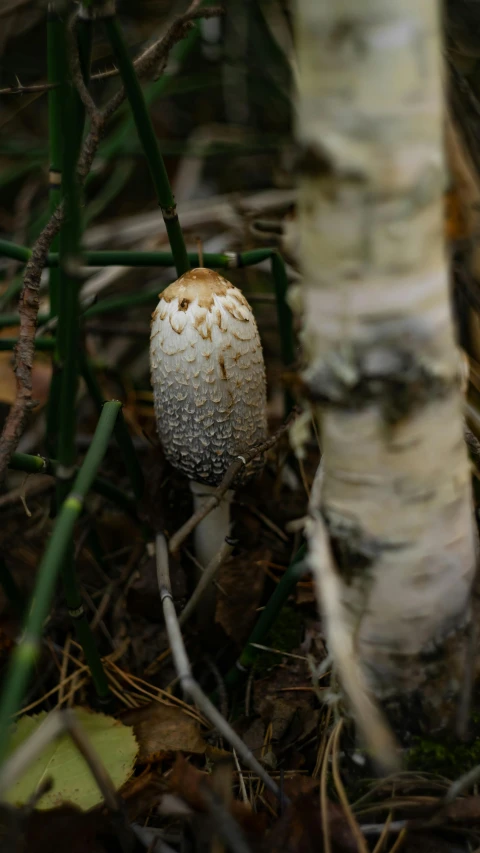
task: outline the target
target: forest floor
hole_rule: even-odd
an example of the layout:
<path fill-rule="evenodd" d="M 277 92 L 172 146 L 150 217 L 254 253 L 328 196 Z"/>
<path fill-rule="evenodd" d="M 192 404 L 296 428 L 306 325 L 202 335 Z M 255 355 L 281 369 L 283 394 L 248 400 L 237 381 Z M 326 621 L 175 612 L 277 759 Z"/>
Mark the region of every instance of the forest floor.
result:
<path fill-rule="evenodd" d="M 303 544 L 303 521 L 320 454 L 314 431 L 306 429 L 303 460 L 295 455 L 287 431 L 268 450 L 262 472 L 236 491 L 232 506 L 234 549 L 217 576 L 216 609 L 206 622 L 201 609 L 181 629 L 194 677 L 281 791 L 278 798 L 183 693 L 172 658 L 160 597 L 154 548 L 155 532 L 171 537 L 193 513 L 189 483 L 166 462 L 157 438 L 149 373 L 150 318 L 159 290 L 175 278 L 172 269 L 112 267 L 93 270 L 82 288 L 82 299 L 92 307 L 111 298 L 111 311 L 85 319 L 81 333 L 104 399 L 119 399 L 146 480 L 143 501 L 135 504 L 121 453 L 113 440 L 99 472 L 127 499 L 122 504 L 91 492 L 75 532 L 75 564 L 82 598 L 112 693 L 108 706 L 99 703 L 59 585 L 44 629 L 41 652 L 19 717 L 41 715 L 65 708 L 85 709 L 95 720 L 103 712 L 134 732 L 136 747 L 119 790 L 124 811 L 118 815 L 102 803 L 82 812 L 69 786 L 71 804 L 31 802 L 16 811 L 0 805 L 0 851 L 108 853 L 129 848 L 125 827 L 134 827 L 137 850 L 254 853 L 399 853 L 451 853 L 480 851 L 480 798 L 476 775 L 464 776 L 480 764 L 480 740 L 475 713 L 468 742 L 426 740 L 420 731 L 404 733 L 403 772 L 379 779 L 359 744 L 329 668 L 323 631 L 307 566 L 303 559 L 270 628 L 249 644 L 254 629 Z M 153 96 L 157 80 L 147 85 L 154 123 L 179 204 L 179 216 L 188 249 L 196 252 L 199 239 L 205 252 L 244 252 L 261 247 L 284 248 L 280 234 L 296 197 L 291 176 L 279 153 L 290 145 L 290 105 L 275 74 L 259 76 L 251 90 L 249 125 L 234 125 L 223 104 L 218 64 L 197 51 L 165 94 Z M 107 135 L 86 194 L 84 248 L 166 252 L 168 242 L 128 112 L 124 110 Z M 40 561 L 55 523 L 53 475 L 10 471 L 0 497 L 0 555 L 4 558 L 0 602 L 0 679 L 19 638 Z M 31 246 L 45 219 L 48 152 L 45 98 L 5 95 L 2 119 L 12 135 L 0 144 L 0 237 Z M 284 366 L 270 266 L 266 264 L 222 271 L 249 299 L 259 327 L 267 368 L 269 433 L 273 436 L 286 420 L 285 389 L 295 392 L 297 364 Z M 8 82 L 17 71 L 24 82 L 36 82 L 46 40 L 38 11 L 30 26 L 20 27 L 1 45 Z M 32 373 L 35 404 L 17 450 L 30 454 L 45 453 L 46 409 L 52 374 L 51 355 L 37 351 Z M 197 571 L 190 536 L 170 561 L 171 591 L 178 615 L 194 590 Z M 98 421 L 98 412 L 81 382 L 77 399 L 76 443 L 79 463 L 84 458 Z M 19 261 L 1 259 L 1 310 L 14 312 L 23 270 Z M 0 425 L 17 395 L 11 351 L 0 351 Z M 153 26 L 132 3 L 124 3 L 131 42 L 144 42 Z M 95 69 L 103 70 L 109 54 L 101 40 L 94 47 Z M 287 255 L 287 274 L 292 287 L 300 280 L 295 261 Z M 113 302 L 132 295 L 146 299 L 119 311 Z M 32 778 L 44 780 L 53 765 L 31 767 Z M 18 334 L 18 323 L 1 327 L 0 340 Z M 44 284 L 39 314 L 49 309 Z M 243 670 L 235 666 L 243 652 L 250 663 Z M 169 4 L 156 4 L 166 16 Z"/>

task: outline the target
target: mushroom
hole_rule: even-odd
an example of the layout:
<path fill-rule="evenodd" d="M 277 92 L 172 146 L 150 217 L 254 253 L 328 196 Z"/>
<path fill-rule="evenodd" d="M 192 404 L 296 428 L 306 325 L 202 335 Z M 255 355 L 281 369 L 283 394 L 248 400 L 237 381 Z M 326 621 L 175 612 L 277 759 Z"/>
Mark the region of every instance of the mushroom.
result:
<path fill-rule="evenodd" d="M 189 477 L 195 510 L 208 498 L 222 479 L 230 464 L 242 454 L 264 441 L 267 434 L 265 369 L 261 343 L 253 313 L 241 291 L 216 272 L 202 267 L 187 272 L 163 291 L 152 319 L 150 351 L 151 372 L 157 429 L 167 458 L 174 467 Z M 196 557 L 204 569 L 218 552 L 230 530 L 230 505 L 234 491 L 228 491 L 218 506 L 195 529 L 194 540 Z M 248 466 L 246 477 L 258 467 L 258 462 Z"/>

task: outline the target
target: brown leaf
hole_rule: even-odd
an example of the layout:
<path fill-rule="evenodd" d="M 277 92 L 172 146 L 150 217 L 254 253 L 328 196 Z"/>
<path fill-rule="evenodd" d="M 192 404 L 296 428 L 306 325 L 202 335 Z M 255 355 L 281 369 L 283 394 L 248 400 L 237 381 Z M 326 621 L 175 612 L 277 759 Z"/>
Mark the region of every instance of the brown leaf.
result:
<path fill-rule="evenodd" d="M 120 794 L 124 802 L 128 817 L 131 822 L 136 820 L 153 810 L 157 806 L 165 791 L 165 783 L 162 778 L 162 772 L 161 767 L 159 764 L 155 769 L 145 768 L 140 776 L 134 776 L 129 779 L 121 789 Z"/>
<path fill-rule="evenodd" d="M 445 811 L 449 822 L 476 823 L 480 823 L 480 796 L 477 795 L 458 799 L 449 805 L 448 805 Z"/>
<path fill-rule="evenodd" d="M 266 724 L 272 723 L 272 735 L 274 741 L 279 741 L 284 738 L 294 717 L 298 717 L 295 731 L 289 731 L 288 742 L 290 743 L 309 733 L 316 724 L 316 715 L 312 714 L 314 699 L 314 694 L 311 690 L 311 678 L 306 661 L 295 659 L 287 659 L 289 665 L 276 667 L 269 675 L 256 681 L 254 685 L 254 707 Z M 301 654 L 301 650 L 297 650 L 296 654 Z M 279 654 L 279 662 L 283 658 Z"/>
<path fill-rule="evenodd" d="M 169 783 L 171 791 L 181 797 L 192 810 L 202 813 L 206 812 L 206 805 L 202 790 L 202 785 L 207 784 L 211 788 L 211 776 L 192 766 L 183 756 L 178 754 L 169 778 Z M 253 813 L 249 805 L 233 799 L 229 807 L 231 813 L 249 837 L 256 838 L 264 833 L 267 823 L 267 815 Z"/>
<path fill-rule="evenodd" d="M 201 792 L 201 783 L 208 778 L 208 774 L 199 770 L 191 765 L 182 755 L 177 755 L 176 759 L 169 778 L 169 784 L 171 791 L 177 794 L 195 811 L 205 811 L 205 803 L 204 798 Z"/>
<path fill-rule="evenodd" d="M 202 736 L 198 725 L 192 717 L 187 714 L 179 707 L 165 705 L 158 702 L 153 702 L 148 705 L 122 714 L 122 722 L 133 727 L 136 738 L 139 744 L 138 762 L 142 764 L 157 762 L 173 752 L 181 751 L 186 753 L 205 754 L 206 744 Z"/>
<path fill-rule="evenodd" d="M 247 554 L 243 554 L 229 560 L 221 568 L 218 579 L 219 586 L 216 610 L 216 620 L 223 628 L 227 635 L 240 645 L 246 640 L 257 618 L 257 607 L 259 606 L 264 586 L 265 576 L 263 568 L 264 562 L 271 558 L 271 552 L 262 548 Z"/>
<path fill-rule="evenodd" d="M 324 849 L 320 803 L 318 790 L 313 790 L 299 795 L 276 824 L 268 835 L 266 846 L 262 850 L 266 853 L 321 853 Z M 328 806 L 328 820 L 331 843 L 332 853 L 357 853 L 358 847 L 341 807 L 329 801 Z"/>

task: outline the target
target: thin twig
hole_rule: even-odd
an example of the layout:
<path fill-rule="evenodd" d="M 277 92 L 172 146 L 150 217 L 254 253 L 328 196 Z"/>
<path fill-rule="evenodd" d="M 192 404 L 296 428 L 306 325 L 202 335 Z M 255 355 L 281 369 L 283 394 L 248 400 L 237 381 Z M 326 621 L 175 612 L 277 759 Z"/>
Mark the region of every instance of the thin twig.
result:
<path fill-rule="evenodd" d="M 343 785 L 340 774 L 338 764 L 338 742 L 343 726 L 344 721 L 342 717 L 338 722 L 335 729 L 332 745 L 332 772 L 337 793 L 352 834 L 356 840 L 359 853 L 368 853 L 368 846 L 359 826 L 354 816 Z"/>
<path fill-rule="evenodd" d="M 67 673 L 69 660 L 69 654 L 71 643 L 72 638 L 70 632 L 66 639 L 63 652 L 61 668 L 59 676 L 58 695 L 58 703 L 62 704 L 64 696 L 64 686 L 66 682 Z"/>
<path fill-rule="evenodd" d="M 329 737 L 325 748 L 320 777 L 320 788 L 319 792 L 321 817 L 322 835 L 324 853 L 331 853 L 331 845 L 329 823 L 327 789 L 328 769 L 329 756 L 335 732 L 335 728 L 331 733 Z"/>
<path fill-rule="evenodd" d="M 148 48 L 134 60 L 134 67 L 139 77 L 146 77 L 151 73 L 159 74 L 158 66 L 165 58 L 173 46 L 186 35 L 185 31 L 194 20 L 223 16 L 224 10 L 221 6 L 197 8 L 197 2 L 191 4 L 189 10 L 175 19 L 164 35 Z M 59 84 L 45 82 L 24 85 L 17 81 L 16 85 L 0 89 L 0 95 L 19 95 L 46 92 L 53 88 L 57 88 Z M 118 76 L 119 72 L 117 68 L 113 68 L 106 71 L 96 73 L 91 75 L 91 80 L 96 82 Z"/>
<path fill-rule="evenodd" d="M 75 36 L 75 26 L 78 15 L 76 10 L 71 16 L 66 31 L 67 43 L 71 77 L 79 96 L 92 123 L 98 123 L 103 119 L 100 111 L 96 105 L 86 85 L 81 68 L 78 46 L 78 42 Z"/>
<path fill-rule="evenodd" d="M 396 841 L 392 847 L 389 853 L 398 853 L 402 846 L 406 838 L 407 832 L 407 828 L 403 828 L 400 833 Z"/>
<path fill-rule="evenodd" d="M 28 490 L 25 484 L 19 487 L 13 489 L 0 496 L 0 508 L 3 509 L 11 506 L 20 501 L 21 502 L 22 496 L 32 499 L 53 489 L 55 482 L 53 477 L 49 475 L 40 475 L 34 478 L 30 478 L 28 482 Z"/>
<path fill-rule="evenodd" d="M 451 784 L 441 804 L 442 808 L 452 803 L 467 789 L 472 787 L 480 780 L 480 765 L 476 765 Z"/>
<path fill-rule="evenodd" d="M 223 497 L 237 477 L 241 470 L 254 459 L 264 453 L 277 443 L 282 436 L 289 428 L 293 419 L 297 414 L 295 410 L 283 425 L 270 437 L 264 442 L 236 459 L 228 468 L 220 484 L 210 498 L 204 501 L 201 506 L 170 539 L 169 550 L 171 554 L 176 553 L 185 540 L 199 523 L 214 509 L 219 505 Z"/>
<path fill-rule="evenodd" d="M 58 208 L 42 231 L 33 247 L 31 256 L 26 266 L 23 286 L 20 296 L 19 304 L 20 326 L 17 343 L 14 352 L 14 370 L 16 378 L 16 398 L 8 413 L 0 438 L 0 483 L 3 481 L 10 458 L 23 432 L 26 423 L 28 412 L 33 405 L 32 394 L 32 369 L 34 353 L 34 339 L 39 303 L 39 292 L 41 276 L 52 241 L 59 232 L 63 216 L 63 208 Z"/>
<path fill-rule="evenodd" d="M 258 775 L 266 787 L 281 801 L 283 797 L 278 786 L 253 755 L 250 750 L 204 693 L 192 676 L 188 657 L 185 648 L 172 596 L 169 569 L 169 560 L 167 544 L 163 534 L 157 534 L 156 545 L 157 577 L 167 633 L 174 663 L 178 678 L 184 692 L 192 698 L 199 709 L 204 715 L 237 752 L 247 766 Z"/>
<path fill-rule="evenodd" d="M 213 582 L 214 578 L 225 561 L 231 554 L 237 541 L 226 537 L 220 549 L 205 569 L 202 574 L 199 581 L 190 598 L 181 613 L 179 619 L 180 626 L 183 626 L 187 620 L 192 614 L 200 602 L 209 584 Z"/>
<path fill-rule="evenodd" d="M 392 820 L 392 812 L 390 811 L 381 829 L 380 834 L 372 853 L 382 853 L 385 842 L 390 832 L 400 831 L 405 825 L 405 821 L 400 821 L 394 824 Z M 360 828 L 365 836 L 367 833 L 367 825 L 364 825 Z"/>
<path fill-rule="evenodd" d="M 244 778 L 238 758 L 235 749 L 233 749 L 233 754 L 236 767 L 239 779 L 239 783 L 243 801 L 248 804 L 249 802 L 245 784 Z"/>

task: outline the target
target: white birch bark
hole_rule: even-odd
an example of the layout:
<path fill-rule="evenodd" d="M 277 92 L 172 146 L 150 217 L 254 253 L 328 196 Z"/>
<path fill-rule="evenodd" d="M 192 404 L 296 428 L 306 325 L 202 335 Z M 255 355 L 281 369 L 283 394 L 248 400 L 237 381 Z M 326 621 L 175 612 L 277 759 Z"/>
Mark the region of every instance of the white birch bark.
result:
<path fill-rule="evenodd" d="M 299 100 L 298 139 L 303 153 L 300 185 L 299 218 L 303 267 L 304 348 L 308 365 L 304 376 L 317 412 L 321 435 L 324 471 L 317 505 L 312 509 L 327 529 L 339 576 L 345 633 L 355 642 L 361 666 L 377 698 L 420 689 L 443 718 L 445 702 L 459 691 L 462 661 L 455 640 L 466 624 L 476 559 L 469 467 L 463 436 L 459 357 L 454 338 L 443 236 L 442 199 L 444 188 L 442 69 L 438 2 L 430 0 L 297 0 L 297 38 L 299 62 Z M 319 524 L 310 522 L 311 554 L 318 553 Z M 458 662 L 445 668 L 446 649 Z M 328 599 L 320 593 L 328 621 Z"/>

